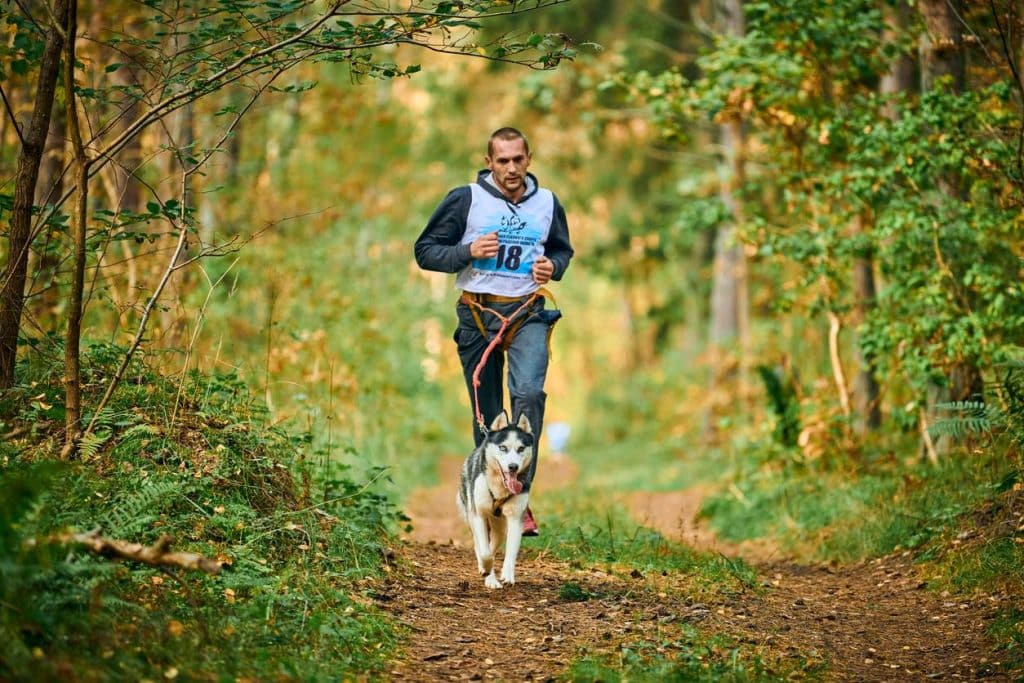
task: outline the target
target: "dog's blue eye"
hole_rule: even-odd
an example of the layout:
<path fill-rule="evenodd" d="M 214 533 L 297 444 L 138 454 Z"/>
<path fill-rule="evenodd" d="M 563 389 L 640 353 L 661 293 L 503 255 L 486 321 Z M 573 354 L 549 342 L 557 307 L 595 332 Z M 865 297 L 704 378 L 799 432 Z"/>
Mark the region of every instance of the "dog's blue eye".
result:
<path fill-rule="evenodd" d="M 504 445 L 500 445 L 499 448 L 501 452 L 506 453 L 508 452 L 508 447 Z"/>
<path fill-rule="evenodd" d="M 525 448 L 525 446 L 519 446 L 517 450 L 518 453 L 520 453 L 524 452 Z"/>

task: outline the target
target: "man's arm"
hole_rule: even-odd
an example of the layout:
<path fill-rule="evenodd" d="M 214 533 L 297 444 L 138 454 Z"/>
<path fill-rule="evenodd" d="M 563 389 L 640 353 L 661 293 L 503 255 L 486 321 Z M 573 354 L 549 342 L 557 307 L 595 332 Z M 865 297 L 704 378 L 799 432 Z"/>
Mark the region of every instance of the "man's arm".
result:
<path fill-rule="evenodd" d="M 460 243 L 466 227 L 466 223 L 471 202 L 471 190 L 467 185 L 451 191 L 435 210 L 421 234 L 415 243 L 414 250 L 416 262 L 422 269 L 450 273 L 457 272 L 468 265 L 471 260 L 470 245 Z"/>
<path fill-rule="evenodd" d="M 567 221 L 564 209 L 556 197 L 554 201 L 554 210 L 552 223 L 545 246 L 545 256 L 552 262 L 554 269 L 550 279 L 557 280 L 561 279 L 574 253 L 570 243 Z"/>

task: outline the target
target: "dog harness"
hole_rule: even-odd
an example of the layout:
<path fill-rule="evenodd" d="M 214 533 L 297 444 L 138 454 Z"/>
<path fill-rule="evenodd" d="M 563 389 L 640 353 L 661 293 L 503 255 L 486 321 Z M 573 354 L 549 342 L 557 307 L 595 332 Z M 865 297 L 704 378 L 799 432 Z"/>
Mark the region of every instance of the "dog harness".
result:
<path fill-rule="evenodd" d="M 509 495 L 499 500 L 495 498 L 492 493 L 492 508 L 491 512 L 492 516 L 497 517 L 502 516 L 502 508 L 505 503 L 512 498 L 514 494 Z"/>

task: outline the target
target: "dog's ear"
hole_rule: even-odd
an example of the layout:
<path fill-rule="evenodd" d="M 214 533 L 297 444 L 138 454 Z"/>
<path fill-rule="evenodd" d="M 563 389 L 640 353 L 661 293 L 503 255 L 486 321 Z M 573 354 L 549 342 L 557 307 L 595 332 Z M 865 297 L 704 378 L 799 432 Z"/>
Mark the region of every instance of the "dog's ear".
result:
<path fill-rule="evenodd" d="M 525 412 L 521 413 L 518 421 L 516 425 L 517 428 L 525 433 L 532 434 L 532 428 L 529 420 Z"/>
<path fill-rule="evenodd" d="M 496 416 L 492 421 L 490 428 L 491 431 L 496 431 L 507 428 L 509 424 L 508 414 L 504 410 Z"/>

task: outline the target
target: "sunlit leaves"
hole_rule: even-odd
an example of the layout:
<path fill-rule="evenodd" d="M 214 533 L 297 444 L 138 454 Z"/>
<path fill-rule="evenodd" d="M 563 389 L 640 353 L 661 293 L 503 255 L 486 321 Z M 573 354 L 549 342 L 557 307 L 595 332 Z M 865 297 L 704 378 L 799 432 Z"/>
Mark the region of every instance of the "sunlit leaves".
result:
<path fill-rule="evenodd" d="M 687 79 L 677 71 L 627 74 L 610 83 L 647 108 L 666 140 L 684 144 L 696 126 L 736 121 L 744 126 L 750 145 L 746 183 L 739 189 L 747 205 L 741 232 L 766 266 L 771 262 L 786 270 L 789 298 L 812 314 L 824 308 L 842 313 L 855 305 L 849 277 L 856 259 L 873 258 L 882 281 L 877 302 L 859 331 L 863 354 L 875 359 L 883 376 L 897 375 L 921 392 L 954 362 L 989 363 L 1024 340 L 1024 299 L 1019 288 L 1021 265 L 1013 247 L 1019 240 L 1021 198 L 1015 188 L 1024 172 L 1012 141 L 1021 124 L 1011 82 L 999 78 L 962 95 L 941 91 L 880 96 L 877 85 L 896 57 L 909 51 L 919 27 L 883 41 L 886 29 L 879 3 L 857 0 L 821 4 L 807 0 L 745 3 L 746 29 L 742 37 L 719 36 L 697 62 L 700 73 Z"/>

